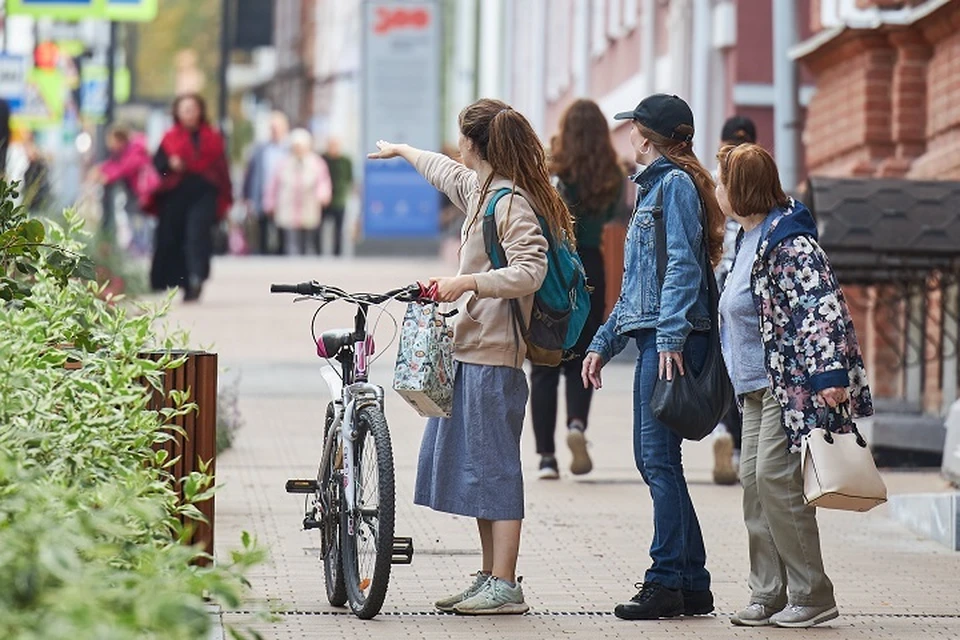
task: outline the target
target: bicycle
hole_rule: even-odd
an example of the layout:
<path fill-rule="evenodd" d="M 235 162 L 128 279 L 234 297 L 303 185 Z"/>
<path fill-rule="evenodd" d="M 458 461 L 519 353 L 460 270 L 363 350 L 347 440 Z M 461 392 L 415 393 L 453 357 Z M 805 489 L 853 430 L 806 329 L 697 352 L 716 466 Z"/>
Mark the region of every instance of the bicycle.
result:
<path fill-rule="evenodd" d="M 380 294 L 352 293 L 313 281 L 294 285 L 272 284 L 270 293 L 293 293 L 299 296 L 296 301 L 315 300 L 323 303 L 316 311 L 311 328 L 319 357 L 340 362 L 340 372 L 333 367 L 324 368 L 323 374 L 332 398 L 326 409 L 323 453 L 315 480 L 287 480 L 286 492 L 305 495 L 304 530 L 319 529 L 327 599 L 332 605 L 341 607 L 348 603 L 354 614 L 362 619 L 371 619 L 379 613 L 385 599 L 392 564 L 411 564 L 414 552 L 412 537 L 394 537 L 395 509 L 394 465 L 390 435 L 384 415 L 384 389 L 369 382 L 369 367 L 375 350 L 372 335 L 366 328 L 370 307 L 380 307 L 390 300 L 409 302 L 431 300 L 430 291 L 417 284 Z M 354 328 L 326 331 L 317 338 L 315 328 L 317 315 L 327 305 L 340 299 L 357 305 Z"/>

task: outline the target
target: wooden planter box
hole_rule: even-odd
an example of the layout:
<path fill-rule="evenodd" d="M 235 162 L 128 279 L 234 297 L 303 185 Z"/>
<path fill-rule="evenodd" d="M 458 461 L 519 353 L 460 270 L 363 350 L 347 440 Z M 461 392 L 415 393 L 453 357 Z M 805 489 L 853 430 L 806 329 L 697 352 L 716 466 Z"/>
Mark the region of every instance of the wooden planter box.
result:
<path fill-rule="evenodd" d="M 171 353 L 176 356 L 186 356 L 186 362 L 179 368 L 168 370 L 163 377 L 163 391 L 154 390 L 150 409 L 158 411 L 163 408 L 173 408 L 169 393 L 174 390 L 189 391 L 187 402 L 196 403 L 197 410 L 174 419 L 172 423 L 183 429 L 183 433 L 173 432 L 174 439 L 156 447 L 167 451 L 169 460 L 180 457 L 170 471 L 174 477 L 181 478 L 194 471 L 199 471 L 202 463 L 210 465 L 205 472 L 215 478 L 218 382 L 218 361 L 217 354 L 200 351 L 176 351 L 172 352 L 149 352 L 141 355 L 155 361 Z M 212 556 L 214 551 L 215 498 L 211 498 L 196 505 L 208 522 L 183 522 L 196 527 L 188 544 L 201 543 L 207 554 Z M 178 492 L 182 500 L 182 486 L 177 486 Z"/>

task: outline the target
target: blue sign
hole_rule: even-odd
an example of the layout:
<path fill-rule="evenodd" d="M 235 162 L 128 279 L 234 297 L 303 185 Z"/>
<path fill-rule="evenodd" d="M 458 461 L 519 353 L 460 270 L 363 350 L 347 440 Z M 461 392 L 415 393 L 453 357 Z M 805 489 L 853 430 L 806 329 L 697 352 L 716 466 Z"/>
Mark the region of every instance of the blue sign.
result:
<path fill-rule="evenodd" d="M 364 233 L 367 238 L 411 237 L 435 237 L 439 229 L 439 209 L 440 195 L 437 190 L 423 179 L 416 170 L 405 161 L 395 159 L 390 161 L 378 160 L 366 160 L 364 175 Z"/>
<path fill-rule="evenodd" d="M 27 85 L 27 62 L 24 56 L 2 53 L 0 57 L 0 98 L 6 101 L 12 114 L 18 113 L 23 109 Z"/>

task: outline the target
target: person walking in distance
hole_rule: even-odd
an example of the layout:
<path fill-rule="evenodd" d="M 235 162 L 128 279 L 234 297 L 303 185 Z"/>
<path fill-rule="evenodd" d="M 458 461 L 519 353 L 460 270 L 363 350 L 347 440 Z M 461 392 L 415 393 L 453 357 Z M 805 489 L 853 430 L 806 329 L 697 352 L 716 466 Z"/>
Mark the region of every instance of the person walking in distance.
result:
<path fill-rule="evenodd" d="M 296 129 L 290 135 L 290 151 L 277 165 L 268 185 L 264 201 L 268 216 L 272 217 L 283 239 L 282 243 L 287 255 L 306 255 L 308 242 L 312 247 L 318 256 L 321 251 L 318 231 L 321 221 L 322 210 L 331 200 L 331 180 L 326 163 L 312 148 L 313 139 L 310 133 L 304 129 Z"/>
<path fill-rule="evenodd" d="M 531 373 L 531 407 L 537 451 L 540 456 L 539 477 L 543 479 L 555 479 L 560 476 L 555 453 L 555 433 L 557 414 L 559 377 L 564 374 L 566 387 L 567 431 L 566 440 L 572 454 L 570 472 L 577 476 L 589 473 L 593 465 L 587 449 L 586 432 L 593 389 L 582 384 L 581 375 L 583 358 L 594 335 L 604 321 L 606 290 L 605 274 L 601 243 L 603 228 L 620 208 L 624 179 L 611 139 L 606 119 L 596 102 L 580 99 L 571 104 L 561 118 L 560 129 L 553 141 L 549 166 L 558 190 L 566 202 L 575 219 L 576 246 L 586 273 L 588 285 L 592 288 L 590 313 L 579 343 L 573 348 L 577 356 L 556 367 L 533 365 Z"/>
<path fill-rule="evenodd" d="M 529 323 L 534 297 L 546 277 L 548 244 L 536 216 L 543 216 L 555 237 L 573 240 L 573 221 L 562 199 L 550 182 L 544 150 L 526 117 L 499 100 L 482 99 L 464 109 L 459 116 L 461 164 L 443 155 L 381 141 L 371 158 L 404 158 L 467 215 L 462 229 L 459 276 L 434 279 L 440 301 L 460 301 L 459 312 L 454 318 L 454 403 L 451 418 L 429 420 L 421 444 L 414 502 L 435 510 L 477 518 L 482 552 L 481 565 L 468 589 L 436 602 L 437 609 L 463 614 L 521 614 L 528 610 L 516 571 L 524 512 L 524 497 L 520 447 L 528 390 L 523 364 L 527 350 L 524 340 L 518 337 L 510 301 L 515 299 L 524 323 Z M 489 201 L 500 188 L 512 191 L 495 202 L 494 219 L 508 265 L 494 270 L 484 244 L 483 221 Z"/>
<path fill-rule="evenodd" d="M 718 199 L 724 211 L 742 226 L 733 263 L 720 302 L 722 347 L 730 376 L 743 408 L 743 443 L 741 473 L 744 518 L 748 534 L 750 565 L 750 603 L 730 618 L 733 625 L 806 628 L 838 618 L 833 585 L 824 570 L 815 508 L 804 504 L 800 449 L 803 437 L 816 426 L 837 432 L 853 431 L 853 418 L 872 415 L 873 408 L 863 361 L 853 325 L 840 286 L 820 245 L 814 219 L 803 204 L 784 195 L 775 161 L 766 150 L 752 143 L 721 148 Z"/>
<path fill-rule="evenodd" d="M 209 276 L 213 243 L 213 226 L 224 218 L 232 203 L 232 190 L 223 139 L 208 123 L 206 105 L 200 95 L 186 94 L 177 98 L 173 105 L 174 126 L 167 131 L 154 158 L 155 167 L 162 178 L 145 210 L 159 215 L 150 284 L 155 291 L 178 286 L 184 290 L 184 301 L 196 301 L 200 297 L 202 286 Z"/>
<path fill-rule="evenodd" d="M 332 195 L 329 205 L 324 208 L 320 232 L 322 237 L 323 229 L 332 224 L 333 228 L 333 254 L 340 257 L 343 253 L 344 227 L 347 203 L 354 186 L 352 160 L 342 154 L 342 148 L 340 140 L 332 136 L 327 143 L 327 152 L 322 156 L 328 167 L 332 184 Z"/>
<path fill-rule="evenodd" d="M 252 155 L 248 164 L 243 183 L 243 196 L 247 203 L 247 210 L 255 216 L 257 221 L 258 241 L 257 252 L 262 255 L 270 254 L 276 230 L 272 219 L 267 213 L 265 202 L 267 188 L 279 162 L 286 156 L 288 149 L 289 122 L 285 114 L 276 110 L 270 116 L 270 140 L 257 146 Z M 276 245 L 281 245 L 279 239 Z"/>
<path fill-rule="evenodd" d="M 614 116 L 631 121 L 630 140 L 643 171 L 634 177 L 638 185 L 636 206 L 627 235 L 622 293 L 611 314 L 590 345 L 583 366 L 583 383 L 601 389 L 601 368 L 634 338 L 640 353 L 635 371 L 633 441 L 636 464 L 649 489 L 653 503 L 654 535 L 650 550 L 652 562 L 635 597 L 615 608 L 615 616 L 626 619 L 654 619 L 709 613 L 714 609 L 702 532 L 686 483 L 681 458 L 681 437 L 652 414 L 651 398 L 658 377 L 670 379 L 702 370 L 708 347 L 708 333 L 717 311 L 709 308 L 708 280 L 722 254 L 723 218 L 714 191 L 714 180 L 693 153 L 694 119 L 688 104 L 677 96 L 657 94 L 644 99 L 634 110 Z M 663 215 L 667 261 L 663 282 L 659 282 L 656 253 L 655 216 Z M 711 264 L 704 264 L 702 243 L 706 241 Z"/>
<path fill-rule="evenodd" d="M 741 451 L 741 418 L 740 407 L 737 402 L 733 402 L 727 414 L 713 433 L 714 464 L 713 479 L 717 485 L 733 485 L 738 482 Z M 721 132 L 721 147 L 757 142 L 756 126 L 751 119 L 743 116 L 736 115 L 726 119 Z M 725 226 L 723 258 L 715 271 L 719 288 L 722 290 L 733 263 L 736 252 L 736 239 L 741 228 L 736 220 L 728 218 Z"/>

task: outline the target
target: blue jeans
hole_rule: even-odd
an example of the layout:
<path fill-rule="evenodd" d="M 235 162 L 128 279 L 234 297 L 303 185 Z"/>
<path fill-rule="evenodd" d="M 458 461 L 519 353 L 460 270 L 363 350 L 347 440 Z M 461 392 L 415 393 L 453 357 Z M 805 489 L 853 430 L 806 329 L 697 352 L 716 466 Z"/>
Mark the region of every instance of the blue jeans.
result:
<path fill-rule="evenodd" d="M 658 375 L 659 355 L 657 351 L 655 330 L 640 330 L 635 333 L 640 353 L 635 373 L 634 392 L 634 450 L 637 467 L 649 488 L 653 503 L 654 535 L 649 552 L 653 562 L 643 581 L 657 583 L 667 588 L 694 591 L 704 591 L 710 589 L 710 575 L 705 568 L 706 554 L 701 531 L 684 476 L 681 455 L 682 438 L 667 426 L 655 418 L 650 407 L 650 401 Z M 686 375 L 701 371 L 706 355 L 708 340 L 706 333 L 690 333 L 683 352 Z"/>

